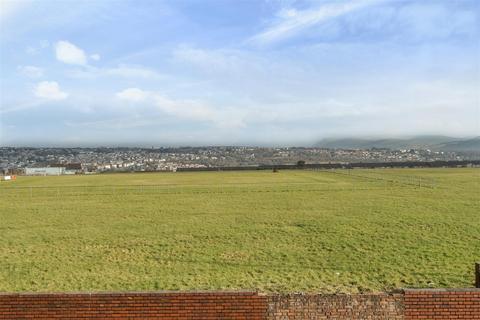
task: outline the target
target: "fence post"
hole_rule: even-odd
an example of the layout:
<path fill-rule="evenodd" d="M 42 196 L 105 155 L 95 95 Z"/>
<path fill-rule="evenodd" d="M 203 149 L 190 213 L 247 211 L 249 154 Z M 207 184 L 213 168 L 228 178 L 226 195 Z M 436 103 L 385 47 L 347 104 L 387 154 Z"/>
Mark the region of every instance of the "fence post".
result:
<path fill-rule="evenodd" d="M 476 288 L 480 288 L 480 262 L 476 262 L 478 263 L 475 263 L 475 286 Z"/>

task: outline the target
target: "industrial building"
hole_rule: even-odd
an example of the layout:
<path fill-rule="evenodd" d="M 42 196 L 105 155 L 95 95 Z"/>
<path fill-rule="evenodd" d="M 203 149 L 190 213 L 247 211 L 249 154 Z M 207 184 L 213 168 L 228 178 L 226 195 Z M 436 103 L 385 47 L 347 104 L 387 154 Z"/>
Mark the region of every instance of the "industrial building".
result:
<path fill-rule="evenodd" d="M 65 174 L 65 167 L 48 167 L 28 168 L 29 167 L 25 168 L 25 175 L 35 175 L 39 176 L 56 175 L 61 175 Z"/>

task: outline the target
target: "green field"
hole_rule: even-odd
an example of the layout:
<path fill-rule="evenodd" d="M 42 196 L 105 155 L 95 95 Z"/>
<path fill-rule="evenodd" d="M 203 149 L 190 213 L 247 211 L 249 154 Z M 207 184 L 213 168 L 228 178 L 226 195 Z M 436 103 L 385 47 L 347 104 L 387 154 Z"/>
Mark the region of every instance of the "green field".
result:
<path fill-rule="evenodd" d="M 48 177 L 20 177 L 14 182 L 0 182 L 0 291 L 86 291 L 127 290 L 248 289 L 266 291 L 302 291 L 341 292 L 374 291 L 408 287 L 470 287 L 473 283 L 473 263 L 480 258 L 480 170 L 471 168 L 452 169 L 395 169 L 320 171 L 282 171 L 275 173 L 268 171 L 124 174 Z"/>

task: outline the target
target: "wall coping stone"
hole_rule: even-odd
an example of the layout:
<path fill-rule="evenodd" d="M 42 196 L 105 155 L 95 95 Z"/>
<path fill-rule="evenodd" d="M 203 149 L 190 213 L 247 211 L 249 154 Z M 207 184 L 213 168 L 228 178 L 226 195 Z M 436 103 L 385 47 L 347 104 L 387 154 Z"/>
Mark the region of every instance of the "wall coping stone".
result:
<path fill-rule="evenodd" d="M 440 292 L 438 293 L 445 292 L 479 292 L 480 294 L 480 288 L 411 288 L 406 289 L 408 288 L 402 290 L 406 293 L 415 293 L 424 292 L 433 293 Z"/>
<path fill-rule="evenodd" d="M 198 290 L 186 291 L 162 290 L 160 291 L 95 291 L 61 292 L 0 292 L 0 296 L 36 296 L 41 295 L 45 296 L 56 295 L 66 295 L 70 296 L 79 295 L 117 295 L 121 296 L 142 295 L 155 295 L 159 294 L 172 295 L 190 295 L 194 294 L 203 295 L 216 295 L 220 294 L 229 295 L 267 295 L 256 291 L 232 290 L 222 290 L 218 291 L 212 290 Z"/>

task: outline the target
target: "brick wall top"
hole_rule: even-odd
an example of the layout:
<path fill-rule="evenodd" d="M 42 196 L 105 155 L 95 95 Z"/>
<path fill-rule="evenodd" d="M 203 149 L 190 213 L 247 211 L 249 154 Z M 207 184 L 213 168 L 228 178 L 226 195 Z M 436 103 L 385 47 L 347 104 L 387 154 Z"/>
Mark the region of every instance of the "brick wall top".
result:
<path fill-rule="evenodd" d="M 220 291 L 204 290 L 181 291 L 163 290 L 158 291 L 98 291 L 60 292 L 0 292 L 0 296 L 58 296 L 62 295 L 67 296 L 98 296 L 107 295 L 130 296 L 135 295 L 139 296 L 144 295 L 201 295 L 205 296 L 212 295 L 264 295 L 255 291 L 247 291 L 225 290 Z"/>
<path fill-rule="evenodd" d="M 480 319 L 480 289 L 470 288 L 472 289 L 429 289 L 405 290 L 405 320 L 427 319 L 431 320 L 442 319 L 452 319 L 475 320 Z"/>
<path fill-rule="evenodd" d="M 443 293 L 448 292 L 446 293 L 456 292 L 460 292 L 458 293 L 465 292 L 480 292 L 480 288 L 433 288 L 429 289 L 425 288 L 420 288 L 418 289 L 403 289 L 403 292 L 410 294 L 419 293 Z"/>
<path fill-rule="evenodd" d="M 0 294 L 0 319 L 22 319 L 37 318 L 50 319 L 54 318 L 69 319 L 181 319 L 187 320 L 192 319 L 248 319 L 259 320 L 264 318 L 266 307 L 266 296 L 260 295 L 255 292 L 179 292 L 158 292 L 68 293 L 26 293 Z"/>

